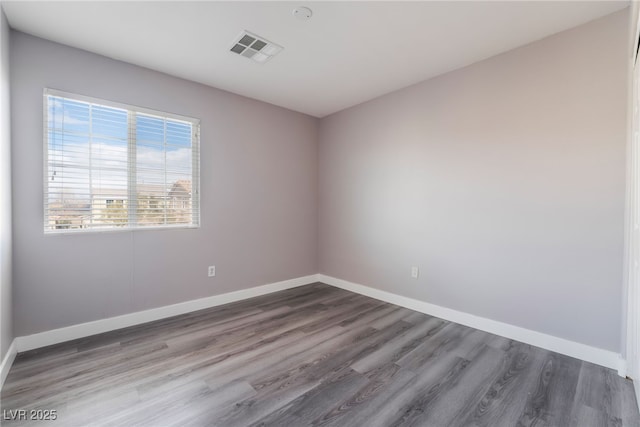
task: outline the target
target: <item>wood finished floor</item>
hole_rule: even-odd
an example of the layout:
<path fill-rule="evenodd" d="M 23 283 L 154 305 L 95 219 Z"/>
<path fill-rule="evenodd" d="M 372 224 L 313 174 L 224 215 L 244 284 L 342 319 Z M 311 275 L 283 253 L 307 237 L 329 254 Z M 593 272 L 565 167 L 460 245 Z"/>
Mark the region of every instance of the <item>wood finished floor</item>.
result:
<path fill-rule="evenodd" d="M 615 371 L 318 283 L 235 303 L 19 354 L 8 376 L 0 398 L 5 416 L 10 409 L 57 409 L 57 421 L 2 422 L 12 426 L 251 426 L 559 426 L 640 426 L 640 421 L 631 382 L 619 377 Z"/>

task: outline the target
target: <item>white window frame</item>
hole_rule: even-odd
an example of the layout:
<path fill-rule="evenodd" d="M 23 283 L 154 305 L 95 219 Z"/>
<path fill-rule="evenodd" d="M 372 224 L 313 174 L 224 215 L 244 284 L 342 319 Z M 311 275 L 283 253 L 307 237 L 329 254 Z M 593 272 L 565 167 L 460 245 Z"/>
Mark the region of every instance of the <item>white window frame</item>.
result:
<path fill-rule="evenodd" d="M 45 235 L 96 233 L 169 229 L 193 229 L 200 228 L 201 221 L 200 204 L 200 120 L 195 118 L 133 105 L 77 94 L 49 88 L 45 88 L 43 92 L 43 196 L 43 226 Z M 127 110 L 128 120 L 128 159 L 127 164 L 128 176 L 127 197 L 131 201 L 131 195 L 135 193 L 137 184 L 136 179 L 136 146 L 134 113 L 137 113 L 191 123 L 192 133 L 191 138 L 192 144 L 192 222 L 188 224 L 183 223 L 143 226 L 137 225 L 135 207 L 129 202 L 128 207 L 127 225 L 123 227 L 90 228 L 74 229 L 50 229 L 49 224 L 48 200 L 49 194 L 48 188 L 49 167 L 48 96 L 62 97 L 77 101 L 90 103 L 113 108 Z"/>

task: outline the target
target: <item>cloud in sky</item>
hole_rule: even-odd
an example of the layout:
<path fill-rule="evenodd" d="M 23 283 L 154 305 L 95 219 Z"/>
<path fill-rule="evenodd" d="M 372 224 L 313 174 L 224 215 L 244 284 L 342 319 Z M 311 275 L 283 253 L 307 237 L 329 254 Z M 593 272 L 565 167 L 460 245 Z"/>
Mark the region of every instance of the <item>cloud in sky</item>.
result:
<path fill-rule="evenodd" d="M 99 191 L 103 193 L 107 191 L 121 192 L 126 191 L 128 183 L 128 158 L 129 122 L 129 111 L 119 108 L 114 108 L 56 96 L 48 96 L 48 186 L 50 200 L 71 197 L 89 199 L 92 192 Z M 192 180 L 191 124 L 135 112 L 136 166 L 136 180 L 138 184 L 165 186 L 169 188 L 177 180 Z"/>
<path fill-rule="evenodd" d="M 48 179 L 50 198 L 59 199 L 61 194 L 69 197 L 80 198 L 89 198 L 90 186 L 92 191 L 126 190 L 128 180 L 127 157 L 127 146 L 123 144 L 119 145 L 101 142 L 93 142 L 90 150 L 88 142 L 82 143 L 65 144 L 64 149 L 52 147 L 49 150 Z M 161 147 L 140 146 L 137 151 L 137 168 L 136 175 L 138 184 L 165 184 L 166 178 L 167 191 L 176 180 L 192 180 L 192 148 L 180 148 L 165 152 Z M 166 177 L 164 163 L 166 157 Z"/>

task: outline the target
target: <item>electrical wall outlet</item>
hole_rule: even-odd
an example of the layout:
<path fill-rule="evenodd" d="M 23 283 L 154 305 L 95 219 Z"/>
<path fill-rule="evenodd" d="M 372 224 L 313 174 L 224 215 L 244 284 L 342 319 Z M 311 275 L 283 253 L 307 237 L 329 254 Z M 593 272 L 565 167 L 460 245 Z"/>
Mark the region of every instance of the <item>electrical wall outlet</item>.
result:
<path fill-rule="evenodd" d="M 216 274 L 215 266 L 209 266 L 208 269 L 208 277 L 214 277 Z"/>
<path fill-rule="evenodd" d="M 411 266 L 411 278 L 416 279 L 419 277 L 419 269 L 417 266 L 413 266 L 412 268 Z"/>

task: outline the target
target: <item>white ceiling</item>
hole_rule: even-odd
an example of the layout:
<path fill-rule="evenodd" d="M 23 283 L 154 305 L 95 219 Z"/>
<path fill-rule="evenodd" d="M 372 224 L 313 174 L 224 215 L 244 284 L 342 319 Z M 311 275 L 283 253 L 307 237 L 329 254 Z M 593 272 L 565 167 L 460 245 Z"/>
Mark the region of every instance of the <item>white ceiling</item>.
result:
<path fill-rule="evenodd" d="M 10 24 L 15 29 L 64 44 L 83 49 L 319 117 L 324 116 L 395 90 L 489 57 L 614 12 L 628 6 L 628 1 L 579 1 L 363 2 L 160 2 L 156 1 L 134 2 L 41 2 L 1 1 Z M 229 52 L 232 43 L 242 30 L 253 32 L 285 48 L 279 55 L 263 65 Z M 313 18 L 302 22 L 292 15 L 292 10 L 301 4 L 313 9 Z"/>

